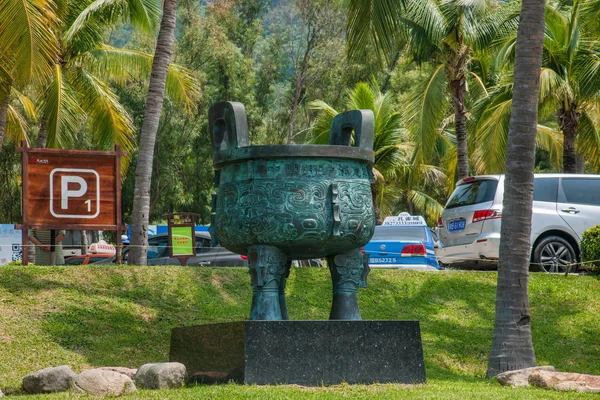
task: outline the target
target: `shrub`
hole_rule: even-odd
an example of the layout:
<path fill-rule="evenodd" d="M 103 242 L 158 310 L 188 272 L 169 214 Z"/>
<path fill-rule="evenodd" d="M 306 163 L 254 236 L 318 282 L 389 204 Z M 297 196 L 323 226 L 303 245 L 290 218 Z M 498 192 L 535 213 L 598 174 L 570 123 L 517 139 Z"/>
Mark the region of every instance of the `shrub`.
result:
<path fill-rule="evenodd" d="M 22 266 L 22 260 L 18 260 L 14 261 L 10 261 L 5 265 L 8 266 Z M 29 262 L 28 262 L 27 266 L 33 266 L 36 264 Z"/>
<path fill-rule="evenodd" d="M 600 225 L 595 225 L 597 226 L 591 228 L 584 231 L 580 245 L 581 249 L 581 259 L 585 268 L 600 269 Z"/>

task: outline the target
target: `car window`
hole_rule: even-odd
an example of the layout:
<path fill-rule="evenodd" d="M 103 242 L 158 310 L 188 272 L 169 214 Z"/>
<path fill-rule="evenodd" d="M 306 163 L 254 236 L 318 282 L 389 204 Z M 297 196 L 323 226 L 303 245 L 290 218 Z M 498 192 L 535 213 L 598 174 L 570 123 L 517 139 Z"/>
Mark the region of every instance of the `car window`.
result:
<path fill-rule="evenodd" d="M 587 205 L 593 205 L 600 206 L 600 179 L 570 178 L 562 178 L 562 186 L 566 201 L 568 203 Z"/>
<path fill-rule="evenodd" d="M 498 183 L 496 180 L 482 180 L 478 181 L 474 181 L 457 186 L 447 202 L 446 207 L 447 209 L 457 207 L 478 204 L 486 202 L 493 201 Z"/>
<path fill-rule="evenodd" d="M 162 237 L 154 240 L 149 240 L 148 246 L 147 258 L 150 259 L 164 257 L 168 256 L 167 245 L 168 237 Z"/>
<path fill-rule="evenodd" d="M 434 241 L 438 241 L 439 239 L 437 232 L 431 229 L 429 229 L 431 234 Z"/>
<path fill-rule="evenodd" d="M 393 227 L 376 227 L 374 234 L 371 240 L 376 241 L 426 241 L 426 227 L 420 226 L 395 226 Z"/>
<path fill-rule="evenodd" d="M 556 202 L 557 198 L 558 188 L 558 178 L 537 178 L 537 176 L 534 180 L 534 186 L 533 199 L 534 201 L 549 202 Z"/>
<path fill-rule="evenodd" d="M 198 237 L 196 237 L 196 253 L 198 254 L 205 253 L 211 250 L 211 246 L 210 239 Z"/>

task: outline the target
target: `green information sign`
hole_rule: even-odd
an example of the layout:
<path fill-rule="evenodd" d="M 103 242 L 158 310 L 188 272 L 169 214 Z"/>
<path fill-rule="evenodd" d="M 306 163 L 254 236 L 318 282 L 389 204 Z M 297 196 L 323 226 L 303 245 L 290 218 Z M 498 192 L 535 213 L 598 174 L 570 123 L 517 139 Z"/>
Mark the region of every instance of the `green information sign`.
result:
<path fill-rule="evenodd" d="M 191 226 L 185 226 L 181 227 L 172 227 L 172 256 L 181 256 L 194 255 L 194 240 L 193 242 L 194 228 Z"/>

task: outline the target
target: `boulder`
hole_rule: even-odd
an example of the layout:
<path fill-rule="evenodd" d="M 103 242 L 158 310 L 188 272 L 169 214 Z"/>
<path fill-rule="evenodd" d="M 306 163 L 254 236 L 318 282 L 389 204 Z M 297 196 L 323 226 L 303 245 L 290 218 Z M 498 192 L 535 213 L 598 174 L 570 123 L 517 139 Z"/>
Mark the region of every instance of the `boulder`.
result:
<path fill-rule="evenodd" d="M 122 367 L 101 367 L 97 369 L 103 370 L 107 370 L 116 372 L 127 376 L 131 379 L 133 380 L 135 375 L 137 371 L 137 369 L 128 368 Z"/>
<path fill-rule="evenodd" d="M 36 394 L 58 392 L 66 391 L 72 388 L 77 375 L 68 365 L 62 365 L 64 366 L 46 368 L 28 375 L 23 378 L 23 387 L 24 391 L 30 394 Z"/>
<path fill-rule="evenodd" d="M 177 388 L 183 386 L 185 382 L 187 373 L 186 368 L 182 363 L 170 362 L 168 363 L 152 363 L 142 365 L 138 370 L 135 376 L 135 382 L 138 387 L 145 389 L 154 389 Z"/>
<path fill-rule="evenodd" d="M 135 385 L 131 378 L 121 373 L 104 369 L 92 369 L 83 371 L 77 378 L 75 382 L 75 386 L 74 390 L 77 392 L 83 391 L 92 396 L 112 396 L 116 397 L 121 395 L 135 393 L 137 390 Z"/>
<path fill-rule="evenodd" d="M 576 373 L 571 373 L 551 371 L 545 371 L 537 371 L 531 374 L 528 379 L 530 384 L 538 387 L 563 391 L 592 392 L 600 392 L 600 375 L 591 375 Z"/>
<path fill-rule="evenodd" d="M 499 374 L 495 377 L 501 385 L 505 386 L 520 387 L 529 386 L 530 384 L 528 381 L 529 376 L 534 372 L 539 371 L 555 371 L 555 368 L 552 366 L 542 366 L 538 367 L 533 367 L 516 370 L 508 371 Z"/>

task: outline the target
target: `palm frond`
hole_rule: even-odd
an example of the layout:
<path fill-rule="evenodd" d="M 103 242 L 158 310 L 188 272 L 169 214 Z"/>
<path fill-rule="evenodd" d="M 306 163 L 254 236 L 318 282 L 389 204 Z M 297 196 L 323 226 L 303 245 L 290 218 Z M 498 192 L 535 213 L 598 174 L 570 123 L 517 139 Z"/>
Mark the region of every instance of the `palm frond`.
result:
<path fill-rule="evenodd" d="M 544 125 L 539 124 L 537 125 L 536 146 L 539 148 L 545 149 L 548 153 L 552 166 L 557 170 L 561 169 L 563 150 L 563 136 L 560 131 Z"/>
<path fill-rule="evenodd" d="M 131 155 L 134 145 L 133 123 L 127 112 L 119 102 L 117 97 L 110 89 L 107 84 L 80 68 L 69 73 L 69 79 L 76 91 L 80 106 L 86 113 L 93 127 L 91 134 L 94 141 L 101 150 L 111 150 L 116 143 L 126 152 Z"/>
<path fill-rule="evenodd" d="M 7 69 L 17 84 L 25 84 L 32 80 L 41 82 L 52 73 L 52 66 L 57 60 L 58 45 L 56 35 L 58 21 L 55 12 L 54 3 L 50 0 L 1 0 L 0 5 L 0 63 L 8 65 Z"/>
<path fill-rule="evenodd" d="M 420 212 L 423 215 L 429 220 L 436 220 L 440 216 L 442 212 L 444 207 L 435 199 L 424 192 L 416 190 L 411 190 L 408 194 L 408 199 Z"/>
<path fill-rule="evenodd" d="M 38 118 L 37 117 L 37 113 L 36 108 L 33 102 L 24 94 L 16 89 L 17 88 L 11 87 L 11 96 L 19 101 L 20 104 L 28 118 L 30 118 L 33 122 L 37 122 Z"/>
<path fill-rule="evenodd" d="M 9 104 L 7 111 L 6 127 L 5 131 L 7 136 L 14 142 L 12 143 L 20 144 L 22 140 L 26 140 L 29 144 L 27 133 L 29 128 L 27 122 L 24 117 L 20 114 Z"/>
<path fill-rule="evenodd" d="M 479 50 L 487 50 L 494 40 L 514 33 L 517 29 L 520 11 L 520 3 L 516 2 L 508 2 L 498 6 L 498 2 L 485 0 L 471 1 L 456 1 L 457 6 L 462 7 L 463 14 L 460 18 L 459 22 L 461 29 L 460 33 L 463 37 L 463 41 L 474 49 Z"/>
<path fill-rule="evenodd" d="M 361 58 L 365 56 L 365 50 L 373 48 L 380 54 L 389 59 L 393 45 L 393 39 L 397 34 L 399 27 L 398 21 L 403 9 L 403 0 L 350 0 L 349 2 L 346 32 L 347 40 L 347 50 L 349 58 Z"/>
<path fill-rule="evenodd" d="M 446 195 L 450 197 L 450 195 L 454 189 L 454 184 L 456 181 L 456 169 L 458 161 L 457 151 L 455 145 L 454 147 L 449 148 L 442 159 L 441 166 L 442 164 L 442 168 L 446 173 L 447 178 Z"/>
<path fill-rule="evenodd" d="M 156 27 L 160 19 L 162 9 L 160 0 L 94 0 L 85 8 L 80 12 L 68 28 L 64 36 L 65 40 L 70 48 L 77 48 L 80 53 L 95 47 L 101 43 L 103 32 L 107 29 L 114 26 L 120 22 L 128 22 L 132 25 L 147 32 L 152 32 Z"/>
<path fill-rule="evenodd" d="M 443 39 L 448 35 L 449 25 L 447 18 L 443 13 L 437 1 L 428 0 L 424 1 L 418 0 L 410 0 L 407 4 L 405 13 L 400 16 L 400 20 L 407 28 L 409 32 L 409 44 L 412 57 L 419 63 L 430 58 L 432 53 L 440 49 Z"/>
<path fill-rule="evenodd" d="M 582 110 L 577 132 L 576 145 L 577 150 L 583 157 L 596 171 L 600 171 L 600 131 L 598 130 L 599 114 L 597 110 L 595 110 L 595 118 L 593 118 L 589 110 Z"/>
<path fill-rule="evenodd" d="M 318 111 L 318 115 L 313 124 L 312 129 L 313 138 L 312 143 L 319 144 L 328 144 L 331 125 L 334 118 L 338 113 L 335 109 L 320 99 L 309 103 L 309 108 Z"/>
<path fill-rule="evenodd" d="M 367 84 L 363 82 L 359 82 L 353 89 L 349 91 L 349 109 L 367 109 L 371 110 L 375 112 L 375 94 Z"/>
<path fill-rule="evenodd" d="M 591 49 L 579 49 L 573 61 L 573 70 L 579 82 L 579 88 L 581 95 L 587 97 L 596 96 L 600 90 L 600 42 L 594 42 Z"/>
<path fill-rule="evenodd" d="M 74 89 L 68 82 L 60 65 L 55 65 L 54 70 L 53 78 L 46 88 L 39 108 L 41 116 L 45 123 L 47 128 L 46 148 L 68 148 L 72 147 L 76 133 L 83 118 L 84 114 L 83 110 L 78 105 Z"/>
<path fill-rule="evenodd" d="M 497 173 L 503 173 L 506 155 L 506 148 L 508 135 L 512 101 L 510 94 L 504 93 L 498 96 L 488 105 L 480 118 L 476 129 L 475 150 L 473 156 L 474 166 L 478 174 Z"/>
<path fill-rule="evenodd" d="M 540 78 L 540 85 L 539 94 L 540 100 L 556 94 L 558 89 L 565 85 L 564 79 L 559 75 L 552 69 L 543 67 L 541 71 Z"/>
<path fill-rule="evenodd" d="M 127 49 L 121 49 L 103 45 L 92 50 L 86 55 L 73 60 L 74 64 L 81 66 L 95 76 L 125 81 L 131 77 L 146 78 L 150 75 L 153 60 L 153 56 L 143 52 Z M 176 64 L 171 64 L 167 73 L 166 94 L 169 98 L 191 110 L 195 108 L 196 102 L 200 95 L 200 87 L 197 80 L 189 70 Z"/>
<path fill-rule="evenodd" d="M 416 87 L 405 107 L 405 115 L 407 122 L 407 126 L 411 134 L 412 140 L 416 146 L 413 161 L 418 164 L 426 163 L 429 155 L 433 154 L 434 145 L 439 134 L 439 128 L 449 106 L 449 101 L 447 97 L 447 83 L 443 65 L 439 65 L 428 79 Z"/>

